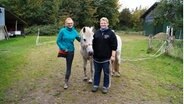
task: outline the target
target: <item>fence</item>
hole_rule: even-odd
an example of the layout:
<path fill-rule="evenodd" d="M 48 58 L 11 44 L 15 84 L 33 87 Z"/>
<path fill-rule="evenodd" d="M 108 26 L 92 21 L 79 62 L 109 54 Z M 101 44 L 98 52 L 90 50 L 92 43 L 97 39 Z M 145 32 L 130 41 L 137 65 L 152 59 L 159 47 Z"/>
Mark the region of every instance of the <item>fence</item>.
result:
<path fill-rule="evenodd" d="M 165 51 L 164 52 L 169 55 L 177 58 L 183 59 L 183 40 L 181 39 L 175 39 L 175 37 L 171 35 L 169 35 L 166 33 L 159 33 L 154 36 L 151 36 L 150 34 L 148 41 L 148 49 L 153 50 L 159 50 L 157 49 L 161 47 L 159 46 L 161 46 L 165 43 L 166 43 L 164 47 L 163 47 Z"/>

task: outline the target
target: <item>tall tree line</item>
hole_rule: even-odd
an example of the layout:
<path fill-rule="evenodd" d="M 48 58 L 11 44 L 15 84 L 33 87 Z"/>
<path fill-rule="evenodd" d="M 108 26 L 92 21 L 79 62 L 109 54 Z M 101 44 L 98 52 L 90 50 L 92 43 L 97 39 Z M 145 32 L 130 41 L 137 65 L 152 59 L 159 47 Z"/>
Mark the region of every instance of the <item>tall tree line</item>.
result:
<path fill-rule="evenodd" d="M 118 11 L 119 7 L 118 0 L 68 0 L 12 0 L 0 0 L 0 4 L 10 11 L 17 14 L 19 16 L 24 20 L 31 26 L 32 25 L 44 25 L 53 24 L 59 26 L 64 25 L 64 21 L 66 17 L 72 17 L 79 28 L 85 25 L 90 25 L 88 26 L 97 25 L 100 18 L 104 16 L 108 17 L 109 20 L 112 27 L 116 26 L 116 25 L 118 21 L 119 12 Z"/>
<path fill-rule="evenodd" d="M 110 22 L 110 27 L 118 29 L 122 29 L 125 30 L 129 29 L 138 31 L 142 30 L 142 26 L 141 22 L 140 17 L 146 10 L 146 8 L 143 8 L 139 7 L 132 11 L 129 10 L 129 8 L 125 8 L 121 11 L 119 12 L 118 10 L 120 6 L 118 3 L 118 0 L 63 0 L 0 0 L 0 5 L 4 6 L 5 8 L 14 13 L 15 13 L 28 23 L 30 26 L 35 25 L 51 25 L 49 24 L 55 25 L 59 27 L 64 25 L 64 21 L 66 17 L 71 17 L 74 19 L 76 27 L 80 28 L 86 25 L 89 26 L 93 26 L 98 27 L 99 25 L 99 19 L 104 16 L 108 18 Z M 157 23 L 161 23 L 166 20 L 167 21 L 175 27 L 182 28 L 183 26 L 183 0 L 161 0 L 158 7 L 156 11 L 155 21 L 153 22 Z"/>
<path fill-rule="evenodd" d="M 1 2 L 0 2 L 5 8 L 6 9 L 14 13 L 15 13 L 21 18 L 27 22 L 30 26 L 33 25 L 42 25 L 53 24 L 57 22 L 58 9 L 59 1 L 57 0 L 15 0 L 11 1 L 9 0 L 5 0 Z"/>
<path fill-rule="evenodd" d="M 162 22 L 167 22 L 172 26 L 179 29 L 183 29 L 183 0 L 161 0 L 160 3 L 157 8 L 155 12 L 156 12 L 156 14 L 154 18 L 155 18 L 155 24 L 164 23 Z"/>
<path fill-rule="evenodd" d="M 146 11 L 146 8 L 138 7 L 140 8 L 136 8 L 135 10 L 130 11 L 129 8 L 124 8 L 120 13 L 119 17 L 119 21 L 118 28 L 122 30 L 126 30 L 137 31 L 142 31 L 143 27 L 142 26 L 142 22 L 140 18 L 142 14 Z"/>

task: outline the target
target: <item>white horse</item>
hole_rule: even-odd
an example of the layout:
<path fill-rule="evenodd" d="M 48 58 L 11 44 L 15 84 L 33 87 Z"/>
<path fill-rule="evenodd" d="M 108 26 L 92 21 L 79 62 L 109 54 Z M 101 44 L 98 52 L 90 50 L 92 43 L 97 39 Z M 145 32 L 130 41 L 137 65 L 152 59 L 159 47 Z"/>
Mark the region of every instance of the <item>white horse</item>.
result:
<path fill-rule="evenodd" d="M 80 45 L 81 47 L 80 52 L 83 58 L 83 62 L 84 74 L 84 81 L 87 81 L 87 79 L 89 83 L 92 83 L 93 81 L 93 71 L 94 73 L 93 69 L 94 71 L 93 67 L 94 69 L 93 62 L 93 58 L 92 60 L 93 53 L 92 42 L 94 33 L 93 31 L 93 27 L 83 27 L 80 32 L 81 38 Z M 90 63 L 90 70 L 91 74 L 89 78 L 89 81 L 88 79 L 86 69 L 87 65 L 87 61 L 91 62 Z"/>
<path fill-rule="evenodd" d="M 120 68 L 121 60 L 121 53 L 122 45 L 122 41 L 120 37 L 120 35 L 119 37 L 116 33 L 117 42 L 118 46 L 117 47 L 115 58 L 115 61 L 113 62 L 111 62 L 111 69 L 112 73 L 111 71 L 112 76 L 116 76 L 119 77 L 120 75 L 119 66 Z M 113 32 L 115 33 L 114 30 Z"/>

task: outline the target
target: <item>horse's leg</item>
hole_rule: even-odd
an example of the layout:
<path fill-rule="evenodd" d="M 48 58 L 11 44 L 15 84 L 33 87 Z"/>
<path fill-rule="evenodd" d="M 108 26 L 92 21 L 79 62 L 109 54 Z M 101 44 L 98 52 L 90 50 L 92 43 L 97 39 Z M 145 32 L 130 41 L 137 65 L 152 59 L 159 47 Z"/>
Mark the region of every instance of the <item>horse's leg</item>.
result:
<path fill-rule="evenodd" d="M 110 68 L 111 72 L 110 72 L 112 76 L 114 76 L 115 70 L 115 61 L 112 61 L 111 59 L 110 64 Z"/>
<path fill-rule="evenodd" d="M 87 76 L 86 68 L 87 64 L 87 59 L 83 58 L 83 63 L 84 75 L 84 79 L 82 80 L 87 81 L 88 77 Z"/>
<path fill-rule="evenodd" d="M 94 76 L 94 71 L 93 60 L 92 59 L 88 60 L 90 61 L 90 73 L 91 71 L 90 75 L 91 73 L 90 78 L 88 82 L 91 83 L 93 82 L 93 76 L 94 78 L 93 74 Z"/>
<path fill-rule="evenodd" d="M 115 66 L 114 67 L 116 76 L 115 74 L 115 76 L 120 77 L 119 67 L 120 63 L 120 57 L 118 55 L 115 60 Z"/>
<path fill-rule="evenodd" d="M 117 57 L 115 57 L 114 66 L 114 71 L 117 72 L 117 61 L 118 61 Z"/>
<path fill-rule="evenodd" d="M 118 52 L 117 57 L 117 69 L 118 73 L 120 73 L 119 69 L 121 62 L 121 52 Z"/>

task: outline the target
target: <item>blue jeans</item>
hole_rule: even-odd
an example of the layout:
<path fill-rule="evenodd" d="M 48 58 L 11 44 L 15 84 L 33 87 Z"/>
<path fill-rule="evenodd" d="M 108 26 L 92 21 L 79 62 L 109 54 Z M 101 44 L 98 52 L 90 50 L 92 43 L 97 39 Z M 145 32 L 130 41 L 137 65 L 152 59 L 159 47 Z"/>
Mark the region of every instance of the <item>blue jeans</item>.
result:
<path fill-rule="evenodd" d="M 67 56 L 66 57 L 66 70 L 65 77 L 65 81 L 68 81 L 70 77 L 71 73 L 71 69 L 74 56 L 74 52 L 68 52 Z"/>
<path fill-rule="evenodd" d="M 103 87 L 108 88 L 109 88 L 110 78 L 110 67 L 109 69 L 110 62 L 108 61 L 103 63 L 99 63 L 94 61 L 94 67 L 95 71 L 94 74 L 94 79 L 93 86 L 99 86 L 101 74 L 102 68 L 104 73 Z"/>

